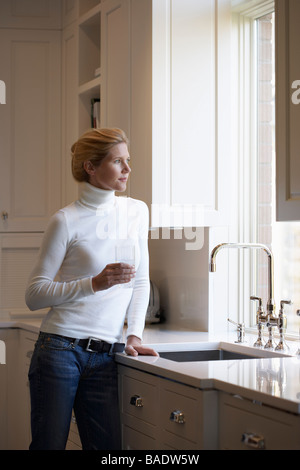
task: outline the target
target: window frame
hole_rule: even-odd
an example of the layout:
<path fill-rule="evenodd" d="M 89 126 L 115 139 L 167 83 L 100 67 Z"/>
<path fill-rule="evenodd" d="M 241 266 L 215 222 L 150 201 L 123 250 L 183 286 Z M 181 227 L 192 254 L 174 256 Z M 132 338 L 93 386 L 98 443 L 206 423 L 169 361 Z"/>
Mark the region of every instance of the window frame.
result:
<path fill-rule="evenodd" d="M 256 190 L 258 182 L 257 173 L 258 152 L 257 139 L 257 99 L 258 95 L 257 80 L 256 19 L 275 11 L 275 0 L 232 0 L 233 52 L 233 69 L 236 73 L 234 84 L 237 92 L 233 105 L 233 130 L 233 148 L 236 170 L 235 179 L 237 183 L 235 188 L 236 206 L 236 215 L 230 231 L 231 239 L 241 242 L 260 242 L 257 238 L 257 207 Z M 257 274 L 256 250 L 236 250 L 236 254 L 232 251 L 229 255 L 229 271 L 237 270 L 238 275 L 229 279 L 229 310 L 236 310 L 238 314 L 238 322 L 244 322 L 247 328 L 256 328 L 256 318 L 255 314 L 257 307 L 250 299 L 250 295 L 256 295 Z"/>

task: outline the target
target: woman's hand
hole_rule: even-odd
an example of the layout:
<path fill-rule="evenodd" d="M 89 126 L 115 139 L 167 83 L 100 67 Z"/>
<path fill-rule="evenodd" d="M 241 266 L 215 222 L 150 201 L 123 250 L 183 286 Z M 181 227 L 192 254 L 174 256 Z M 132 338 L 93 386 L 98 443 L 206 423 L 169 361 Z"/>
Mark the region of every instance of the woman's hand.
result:
<path fill-rule="evenodd" d="M 126 354 L 133 356 L 144 355 L 159 356 L 159 354 L 154 350 L 153 349 L 146 346 L 142 345 L 140 338 L 137 337 L 133 335 L 129 335 L 131 336 L 128 336 L 126 345 L 125 350 Z"/>
<path fill-rule="evenodd" d="M 96 276 L 92 278 L 92 287 L 95 292 L 105 290 L 115 285 L 120 284 L 127 283 L 131 281 L 135 276 L 135 267 L 124 263 L 114 263 L 106 266 L 101 273 Z"/>

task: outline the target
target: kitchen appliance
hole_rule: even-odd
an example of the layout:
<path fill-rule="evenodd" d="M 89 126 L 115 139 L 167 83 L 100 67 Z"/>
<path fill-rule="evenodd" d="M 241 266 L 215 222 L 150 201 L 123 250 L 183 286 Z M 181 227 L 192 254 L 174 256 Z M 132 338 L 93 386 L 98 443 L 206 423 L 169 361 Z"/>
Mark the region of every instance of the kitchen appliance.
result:
<path fill-rule="evenodd" d="M 160 301 L 159 292 L 157 287 L 151 280 L 150 282 L 150 291 L 149 302 L 146 315 L 146 320 L 145 320 L 147 324 L 157 323 L 161 322 L 161 316 Z"/>

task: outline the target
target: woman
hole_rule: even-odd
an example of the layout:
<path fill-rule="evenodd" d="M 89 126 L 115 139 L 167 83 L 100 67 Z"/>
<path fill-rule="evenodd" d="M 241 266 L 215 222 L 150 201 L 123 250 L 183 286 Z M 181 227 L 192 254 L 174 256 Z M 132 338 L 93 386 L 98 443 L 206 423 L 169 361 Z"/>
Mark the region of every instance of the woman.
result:
<path fill-rule="evenodd" d="M 74 410 L 83 449 L 120 449 L 120 437 L 116 365 L 113 353 L 122 351 L 125 347 L 121 342 L 125 316 L 127 312 L 127 340 L 125 350 L 128 355 L 148 354 L 156 355 L 155 351 L 142 345 L 141 341 L 149 295 L 148 254 L 147 244 L 148 224 L 148 211 L 145 203 L 130 198 L 116 197 L 115 192 L 125 191 L 130 170 L 129 163 L 128 141 L 124 132 L 118 129 L 93 129 L 82 136 L 72 147 L 72 170 L 74 178 L 80 183 L 80 195 L 78 200 L 59 211 L 51 218 L 45 233 L 37 262 L 32 272 L 26 292 L 26 303 L 31 310 L 51 307 L 43 321 L 29 371 L 31 398 L 31 415 L 32 437 L 30 449 L 64 449 L 67 441 L 72 409 Z M 116 248 L 121 246 L 125 250 L 132 249 L 135 254 L 135 266 L 115 259 Z"/>

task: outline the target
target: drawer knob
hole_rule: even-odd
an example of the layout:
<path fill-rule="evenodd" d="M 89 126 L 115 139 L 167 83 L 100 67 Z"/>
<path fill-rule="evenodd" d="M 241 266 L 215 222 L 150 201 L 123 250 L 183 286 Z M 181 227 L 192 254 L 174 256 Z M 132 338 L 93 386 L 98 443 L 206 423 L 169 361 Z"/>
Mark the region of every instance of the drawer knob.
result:
<path fill-rule="evenodd" d="M 242 438 L 242 442 L 247 446 L 251 448 L 258 449 L 265 449 L 265 440 L 263 436 L 258 435 L 254 433 L 243 433 Z"/>
<path fill-rule="evenodd" d="M 135 395 L 130 398 L 130 404 L 136 407 L 143 407 L 143 401 L 142 397 L 139 396 L 139 395 Z"/>
<path fill-rule="evenodd" d="M 185 418 L 184 413 L 179 410 L 175 410 L 177 411 L 172 411 L 170 415 L 170 421 L 172 421 L 176 423 L 181 424 L 185 423 Z"/>

